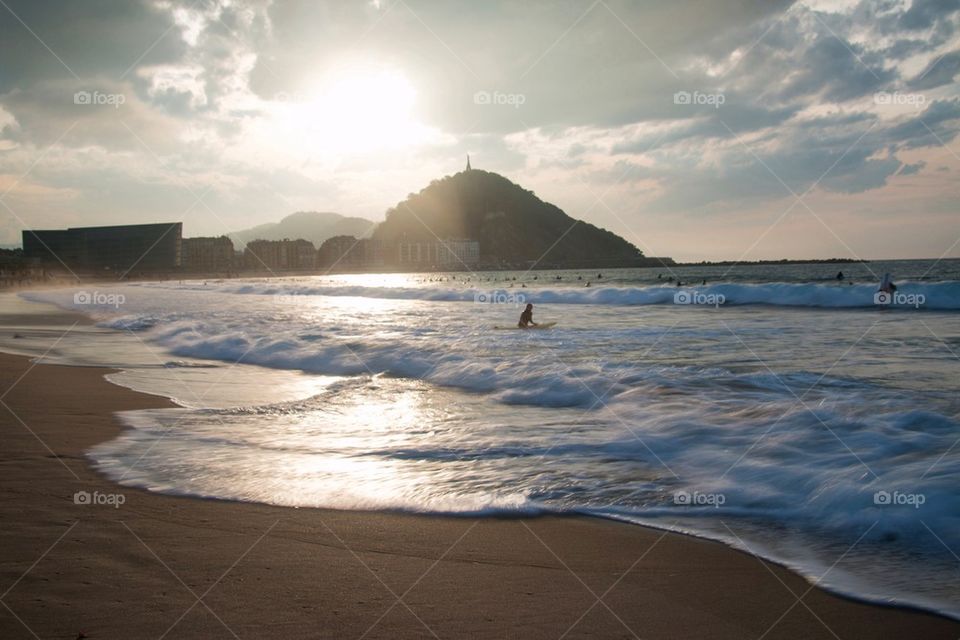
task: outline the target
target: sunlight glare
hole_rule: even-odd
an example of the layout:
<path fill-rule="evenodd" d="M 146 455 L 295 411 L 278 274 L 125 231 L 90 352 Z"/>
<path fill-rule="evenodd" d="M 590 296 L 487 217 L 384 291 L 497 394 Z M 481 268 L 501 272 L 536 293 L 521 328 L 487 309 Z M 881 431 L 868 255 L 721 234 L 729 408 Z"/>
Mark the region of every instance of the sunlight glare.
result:
<path fill-rule="evenodd" d="M 319 153 L 327 154 L 366 153 L 421 144 L 430 140 L 434 132 L 414 119 L 416 92 L 409 80 L 400 72 L 384 68 L 352 67 L 339 70 L 326 78 L 305 99 L 277 105 L 275 114 L 280 127 L 288 134 L 290 144 L 308 146 Z"/>

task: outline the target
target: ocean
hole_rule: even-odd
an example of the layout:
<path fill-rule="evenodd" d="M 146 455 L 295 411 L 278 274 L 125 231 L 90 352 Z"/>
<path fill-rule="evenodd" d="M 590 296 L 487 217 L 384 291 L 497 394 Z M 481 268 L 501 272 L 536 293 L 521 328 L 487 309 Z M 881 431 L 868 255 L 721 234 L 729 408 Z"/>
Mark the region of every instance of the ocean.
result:
<path fill-rule="evenodd" d="M 131 429 L 88 452 L 92 465 L 120 484 L 162 493 L 296 506 L 482 515 L 576 513 L 669 529 L 715 539 L 789 566 L 820 586 L 864 600 L 921 607 L 960 617 L 960 496 L 956 485 L 960 472 L 960 259 L 805 265 L 694 266 L 644 269 L 292 277 L 141 283 L 50 289 L 3 297 L 5 309 L 42 302 L 93 315 L 96 327 L 25 327 L 0 339 L 0 348 L 57 362 L 118 367 L 112 382 L 177 400 L 181 408 L 127 412 L 120 416 Z M 545 331 L 511 330 L 526 303 L 534 304 L 534 320 L 559 323 Z M 889 271 L 900 287 L 891 300 L 876 300 L 877 281 Z"/>

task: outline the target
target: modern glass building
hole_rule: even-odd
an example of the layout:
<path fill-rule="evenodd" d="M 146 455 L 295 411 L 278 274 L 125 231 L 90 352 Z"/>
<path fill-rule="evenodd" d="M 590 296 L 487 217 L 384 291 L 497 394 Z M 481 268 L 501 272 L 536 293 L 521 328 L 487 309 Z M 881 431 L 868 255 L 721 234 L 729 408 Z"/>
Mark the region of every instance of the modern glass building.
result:
<path fill-rule="evenodd" d="M 52 268 L 65 267 L 74 271 L 108 271 L 123 275 L 128 273 L 165 271 L 177 269 L 181 266 L 182 222 L 171 223 L 71 228 L 63 230 L 24 230 L 22 234 L 24 259 Z"/>

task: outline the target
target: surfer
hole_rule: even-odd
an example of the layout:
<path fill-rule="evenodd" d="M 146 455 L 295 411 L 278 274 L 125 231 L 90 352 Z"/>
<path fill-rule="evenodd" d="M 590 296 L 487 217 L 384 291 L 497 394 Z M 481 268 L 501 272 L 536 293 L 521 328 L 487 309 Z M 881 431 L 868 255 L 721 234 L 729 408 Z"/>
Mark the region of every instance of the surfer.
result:
<path fill-rule="evenodd" d="M 879 286 L 878 291 L 879 292 L 890 294 L 894 293 L 897 289 L 896 285 L 893 282 L 890 273 L 885 273 Z"/>
<path fill-rule="evenodd" d="M 537 326 L 537 323 L 534 322 L 532 318 L 533 310 L 533 304 L 528 303 L 525 308 L 521 315 L 520 319 L 518 323 L 518 327 L 523 329 L 528 328 L 532 326 Z"/>

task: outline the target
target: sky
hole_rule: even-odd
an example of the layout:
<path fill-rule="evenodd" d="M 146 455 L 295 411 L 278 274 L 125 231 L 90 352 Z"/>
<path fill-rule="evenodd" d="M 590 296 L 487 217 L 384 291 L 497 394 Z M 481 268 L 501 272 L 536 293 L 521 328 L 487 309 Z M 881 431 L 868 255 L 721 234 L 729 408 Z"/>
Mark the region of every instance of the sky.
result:
<path fill-rule="evenodd" d="M 381 220 L 388 208 L 436 179 L 462 170 L 468 152 L 475 168 L 498 172 L 576 217 L 618 233 L 650 255 L 686 260 L 960 257 L 960 0 L 845 0 L 577 1 L 273 0 L 0 0 L 0 244 L 18 244 L 22 229 L 182 220 L 185 236 L 218 235 L 278 219 L 297 210 L 317 210 Z"/>

